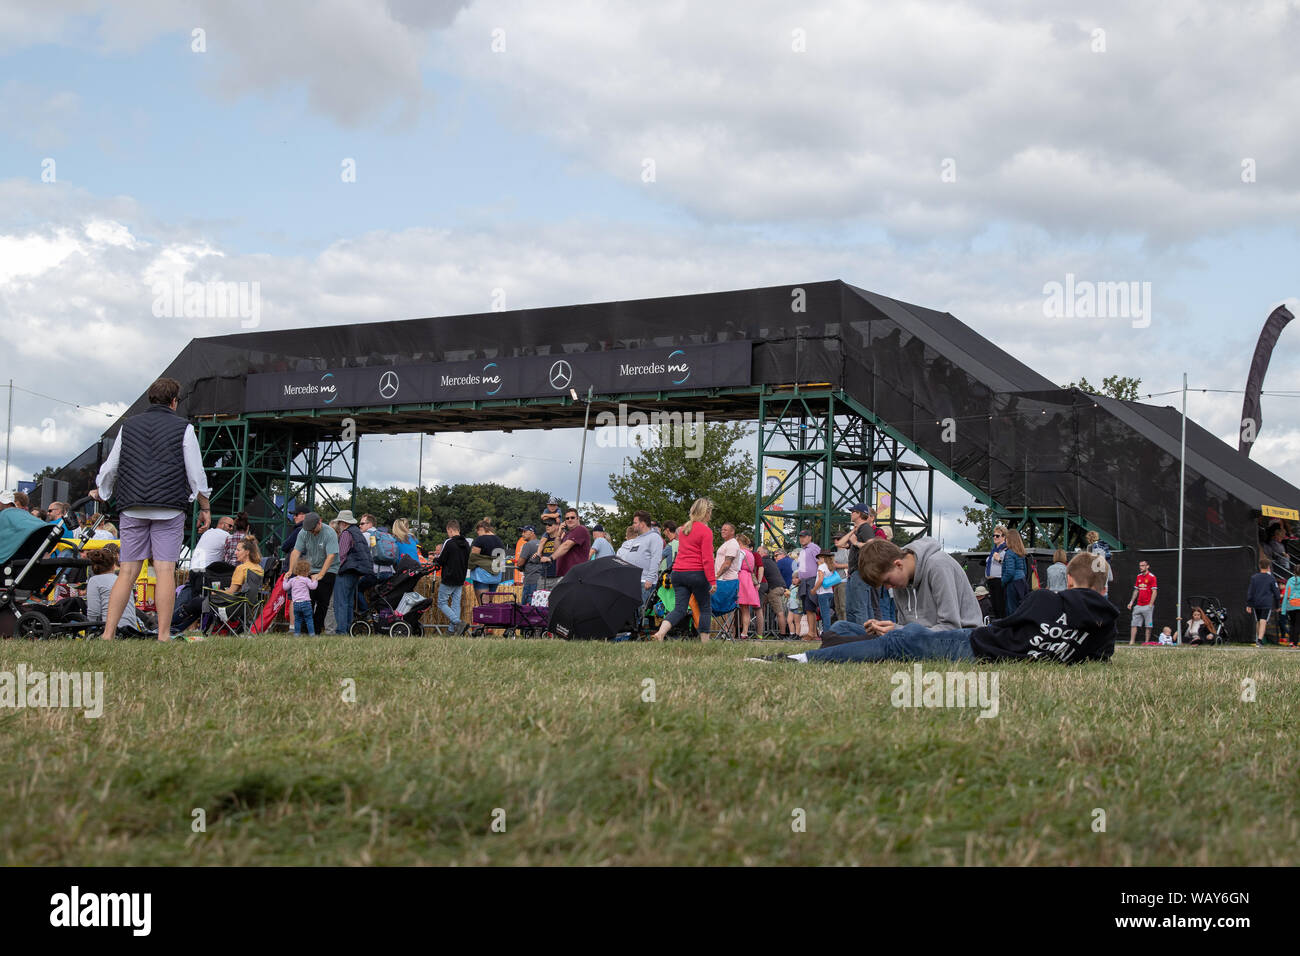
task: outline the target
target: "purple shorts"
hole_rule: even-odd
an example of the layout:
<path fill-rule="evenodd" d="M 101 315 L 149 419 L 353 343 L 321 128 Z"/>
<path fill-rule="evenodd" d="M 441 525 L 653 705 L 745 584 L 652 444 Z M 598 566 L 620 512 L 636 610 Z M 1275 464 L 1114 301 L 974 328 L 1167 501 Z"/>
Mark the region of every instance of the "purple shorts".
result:
<path fill-rule="evenodd" d="M 163 519 L 151 520 L 122 515 L 119 522 L 119 535 L 121 543 L 120 558 L 122 563 L 146 560 L 174 563 L 178 561 L 184 532 L 185 515 L 178 512 L 175 516 Z"/>

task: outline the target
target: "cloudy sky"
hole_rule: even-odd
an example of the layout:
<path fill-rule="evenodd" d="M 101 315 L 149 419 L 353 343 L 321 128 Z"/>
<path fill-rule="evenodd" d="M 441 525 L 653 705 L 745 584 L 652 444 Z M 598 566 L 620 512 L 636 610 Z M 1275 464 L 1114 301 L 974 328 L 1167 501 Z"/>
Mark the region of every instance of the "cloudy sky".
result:
<path fill-rule="evenodd" d="M 1195 389 L 1241 390 L 1258 330 L 1271 308 L 1300 294 L 1300 61 L 1300 4 L 1289 2 L 1056 3 L 598 2 L 564 4 L 355 0 L 178 3 L 0 0 L 0 317 L 4 331 L 2 383 L 15 382 L 10 483 L 76 455 L 194 337 L 240 331 L 240 318 L 155 318 L 153 284 L 165 276 L 260 283 L 260 328 L 299 328 L 488 310 L 499 288 L 509 309 L 836 279 L 953 314 L 1055 382 L 1117 374 L 1141 377 L 1143 393 L 1177 389 L 1186 370 Z M 426 442 L 425 482 L 494 480 L 574 494 L 578 433 L 447 436 L 458 448 Z M 1300 461 L 1300 327 L 1284 332 L 1266 384 L 1267 394 L 1257 458 L 1294 482 Z M 1151 322 L 1045 315 L 1045 284 L 1076 280 L 1151 283 Z M 418 447 L 413 437 L 363 447 L 364 482 L 414 484 Z M 1197 390 L 1188 401 L 1192 418 L 1236 444 L 1241 395 Z M 605 477 L 621 463 L 620 449 L 590 448 L 583 498 L 608 499 Z M 944 482 L 938 496 L 949 547 L 970 540 L 951 520 L 968 498 Z"/>

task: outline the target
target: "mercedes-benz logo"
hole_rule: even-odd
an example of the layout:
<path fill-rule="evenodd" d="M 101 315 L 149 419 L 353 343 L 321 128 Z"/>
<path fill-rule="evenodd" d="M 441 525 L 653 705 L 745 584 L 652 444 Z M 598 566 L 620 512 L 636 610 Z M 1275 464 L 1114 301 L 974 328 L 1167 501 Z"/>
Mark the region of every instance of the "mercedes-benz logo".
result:
<path fill-rule="evenodd" d="M 390 399 L 394 397 L 398 391 L 399 387 L 399 379 L 396 373 L 390 370 L 386 372 L 381 376 L 379 384 L 379 390 L 382 397 L 386 399 Z"/>
<path fill-rule="evenodd" d="M 549 374 L 549 380 L 552 387 L 557 390 L 562 390 L 568 387 L 572 380 L 572 372 L 570 364 L 564 360 L 558 360 L 551 366 Z"/>

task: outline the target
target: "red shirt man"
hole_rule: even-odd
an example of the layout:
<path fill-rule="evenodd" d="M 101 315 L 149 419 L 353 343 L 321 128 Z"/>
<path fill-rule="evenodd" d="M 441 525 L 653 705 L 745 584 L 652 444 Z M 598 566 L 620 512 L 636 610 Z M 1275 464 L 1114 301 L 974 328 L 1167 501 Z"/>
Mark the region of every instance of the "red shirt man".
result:
<path fill-rule="evenodd" d="M 1157 577 L 1149 572 L 1137 574 L 1135 585 L 1138 592 L 1136 605 L 1143 607 L 1151 605 L 1154 599 L 1154 594 L 1157 587 Z"/>
<path fill-rule="evenodd" d="M 1139 629 L 1145 627 L 1146 633 L 1145 641 L 1150 642 L 1153 626 L 1153 606 L 1157 591 L 1157 581 L 1155 576 L 1150 573 L 1148 563 L 1142 560 L 1139 564 L 1139 573 L 1136 578 L 1133 595 L 1127 607 L 1132 611 L 1130 644 L 1135 644 Z"/>
<path fill-rule="evenodd" d="M 573 509 L 565 511 L 564 522 L 566 529 L 555 552 L 556 575 L 562 577 L 577 564 L 588 560 L 591 546 L 591 535 L 587 528 L 580 523 L 577 512 Z"/>

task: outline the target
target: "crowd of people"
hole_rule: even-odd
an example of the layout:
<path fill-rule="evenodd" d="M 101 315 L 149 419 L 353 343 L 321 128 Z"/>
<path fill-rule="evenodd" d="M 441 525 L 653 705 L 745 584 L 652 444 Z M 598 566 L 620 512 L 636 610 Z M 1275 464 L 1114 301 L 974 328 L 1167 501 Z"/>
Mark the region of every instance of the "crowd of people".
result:
<path fill-rule="evenodd" d="M 293 629 L 306 634 L 349 633 L 355 612 L 366 609 L 366 590 L 402 565 L 434 565 L 438 608 L 454 634 L 462 632 L 462 595 L 469 584 L 476 605 L 513 577 L 522 604 L 533 603 L 581 562 L 616 556 L 638 569 L 643 600 L 637 620 L 651 640 L 664 640 L 690 617 L 701 641 L 711 640 L 716 614 L 735 615 L 730 630 L 736 637 L 765 636 L 822 642 L 809 660 L 856 659 L 863 649 L 836 650 L 909 628 L 908 634 L 971 630 L 997 622 L 1036 620 L 1046 606 L 1040 598 L 1028 612 L 1025 603 L 1038 594 L 1069 598 L 1072 590 L 1095 591 L 1105 600 L 1114 579 L 1110 549 L 1094 530 L 1080 554 L 1057 550 L 1042 580 L 1017 528 L 995 526 L 981 585 L 972 589 L 962 568 L 932 538 L 920 537 L 899 548 L 866 502 L 849 507 L 847 525 L 827 549 L 814 543 L 811 528 L 798 530 L 798 545 L 788 550 L 756 543 L 729 521 L 714 527 L 714 503 L 699 497 L 682 523 L 638 509 L 616 543 L 601 523 L 587 528 L 577 510 L 550 498 L 535 523 L 521 527 L 512 565 L 491 517 L 481 517 L 467 537 L 456 519 L 445 523 L 446 540 L 426 555 L 405 517 L 385 527 L 372 515 L 342 510 L 330 521 L 306 507 L 297 507 L 289 535 L 276 545 Z M 120 628 L 147 633 L 155 627 L 159 641 L 186 630 L 198 619 L 206 593 L 216 590 L 232 595 L 265 590 L 272 556 L 264 557 L 245 513 L 211 520 L 207 484 L 193 427 L 176 413 L 180 384 L 164 377 L 149 387 L 147 410 L 124 421 L 90 497 L 118 502 L 119 527 L 102 521 L 93 537 L 121 541 L 88 551 L 92 567 L 83 592 L 88 615 L 112 638 Z M 1300 633 L 1300 567 L 1291 575 L 1285 522 L 1261 520 L 1259 573 L 1252 578 L 1245 601 L 1261 645 L 1271 616 L 1280 611 L 1280 643 L 1293 646 L 1287 635 Z M 25 534 L 33 522 L 58 524 L 64 536 L 75 535 L 87 519 L 57 500 L 42 512 L 20 491 L 0 491 L 0 537 Z M 1158 581 L 1145 559 L 1139 566 L 1129 601 L 1131 643 L 1176 643 L 1172 628 L 1165 625 L 1153 640 Z M 1181 642 L 1198 645 L 1215 641 L 1223 622 L 1221 610 L 1192 607 Z M 144 561 L 150 561 L 156 581 L 156 616 L 141 613 L 130 598 Z M 199 519 L 184 589 L 174 586 L 186 516 L 197 503 Z M 1071 653 L 1096 652 L 1086 639 Z"/>

